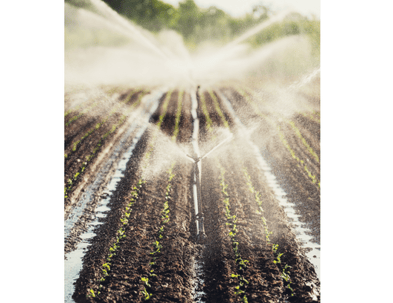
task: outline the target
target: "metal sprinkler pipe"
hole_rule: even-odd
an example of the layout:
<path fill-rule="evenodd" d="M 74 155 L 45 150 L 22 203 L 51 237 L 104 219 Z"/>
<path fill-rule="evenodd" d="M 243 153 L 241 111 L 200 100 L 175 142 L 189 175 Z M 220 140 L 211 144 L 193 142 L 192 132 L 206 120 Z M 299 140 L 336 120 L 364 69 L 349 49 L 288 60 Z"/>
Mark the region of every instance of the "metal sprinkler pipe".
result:
<path fill-rule="evenodd" d="M 201 172 L 200 153 L 198 144 L 199 124 L 199 119 L 197 114 L 198 102 L 197 90 L 199 89 L 199 85 L 197 89 L 191 89 L 191 94 L 192 107 L 191 112 L 193 119 L 193 132 L 192 136 L 193 156 L 187 155 L 194 163 L 193 172 L 193 187 L 194 205 L 196 221 L 196 225 L 197 241 L 203 241 L 206 236 L 204 232 L 203 219 L 203 213 L 199 212 L 202 210 L 201 197 Z"/>
<path fill-rule="evenodd" d="M 199 163 L 202 158 L 195 155 L 195 157 L 191 157 L 187 155 L 189 157 L 194 161 L 194 165 L 193 169 L 194 179 L 193 185 L 195 185 L 196 186 L 197 204 L 196 214 L 195 214 L 197 225 L 197 242 L 201 243 L 205 240 L 206 236 L 204 226 L 204 215 L 202 206 L 201 185 L 201 176 L 199 167 L 201 163 Z"/>
<path fill-rule="evenodd" d="M 225 143 L 230 141 L 233 137 L 233 133 L 227 138 L 213 148 L 202 156 L 200 154 L 198 143 L 199 124 L 199 120 L 196 109 L 198 105 L 197 98 L 199 97 L 197 93 L 200 87 L 198 87 L 195 94 L 191 93 L 192 105 L 193 127 L 193 134 L 192 138 L 194 151 L 193 155 L 185 155 L 194 162 L 193 173 L 194 203 L 196 223 L 197 238 L 197 242 L 203 243 L 206 237 L 204 226 L 204 216 L 202 204 L 201 185 L 201 160 L 206 157 Z"/>
<path fill-rule="evenodd" d="M 233 134 L 213 148 L 203 156 L 201 157 L 195 154 L 193 156 L 186 154 L 187 157 L 191 159 L 194 163 L 193 171 L 194 179 L 193 185 L 196 187 L 196 198 L 197 202 L 195 211 L 197 231 L 197 242 L 201 243 L 205 240 L 206 236 L 204 226 L 204 214 L 202 210 L 202 206 L 201 183 L 201 175 L 199 166 L 201 165 L 201 160 L 228 141 L 233 138 Z"/>

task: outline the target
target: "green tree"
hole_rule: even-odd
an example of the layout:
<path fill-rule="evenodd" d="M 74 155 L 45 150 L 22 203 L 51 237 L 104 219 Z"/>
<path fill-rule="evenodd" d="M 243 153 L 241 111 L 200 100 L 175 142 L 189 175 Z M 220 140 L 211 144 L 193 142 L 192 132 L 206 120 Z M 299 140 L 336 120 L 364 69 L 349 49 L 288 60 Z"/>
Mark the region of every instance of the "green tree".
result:
<path fill-rule="evenodd" d="M 185 39 L 188 39 L 195 33 L 196 27 L 199 22 L 201 17 L 201 13 L 198 7 L 193 0 L 187 0 L 179 3 L 179 17 L 177 21 L 176 29 L 182 34 Z"/>
<path fill-rule="evenodd" d="M 158 31 L 164 28 L 170 28 L 175 26 L 176 20 L 176 9 L 171 5 L 159 0 L 125 0 L 121 1 L 117 0 L 104 0 L 108 5 L 121 14 L 132 20 L 143 27 L 151 31 Z"/>

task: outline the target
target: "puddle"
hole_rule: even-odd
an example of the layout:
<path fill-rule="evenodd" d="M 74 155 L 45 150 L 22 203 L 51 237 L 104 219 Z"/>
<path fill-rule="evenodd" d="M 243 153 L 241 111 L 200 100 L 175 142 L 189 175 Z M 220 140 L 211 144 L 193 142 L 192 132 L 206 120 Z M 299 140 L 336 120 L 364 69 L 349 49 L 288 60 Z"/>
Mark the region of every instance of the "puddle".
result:
<path fill-rule="evenodd" d="M 134 137 L 132 144 L 123 155 L 117 166 L 116 172 L 104 191 L 106 197 L 100 200 L 95 210 L 95 220 L 89 223 L 87 232 L 83 233 L 80 237 L 82 240 L 77 246 L 76 250 L 66 254 L 64 264 L 65 275 L 64 277 L 65 303 L 75 302 L 72 298 L 75 288 L 74 283 L 78 278 L 83 264 L 82 259 L 86 252 L 86 248 L 90 245 L 89 242 L 96 234 L 92 231 L 97 227 L 95 226 L 103 224 L 97 220 L 106 217 L 106 212 L 111 209 L 107 206 L 111 198 L 112 193 L 115 191 L 119 182 L 123 176 L 123 173 L 136 145 L 148 126 L 148 121 L 159 105 L 159 100 L 166 90 L 161 90 L 146 96 L 145 106 L 146 110 L 139 114 L 144 115 L 140 121 L 145 123 L 130 126 L 133 130 L 137 127 L 139 127 L 138 133 Z M 130 135 L 131 133 L 127 131 L 126 135 Z M 91 196 L 93 192 L 89 195 Z"/>
<path fill-rule="evenodd" d="M 275 176 L 270 172 L 272 171 L 269 165 L 262 155 L 259 149 L 252 141 L 248 139 L 249 144 L 253 150 L 260 167 L 266 178 L 269 185 L 274 192 L 276 197 L 286 213 L 291 222 L 292 231 L 294 232 L 299 243 L 301 243 L 302 247 L 311 249 L 306 255 L 310 262 L 313 264 L 319 280 L 320 278 L 320 245 L 312 242 L 313 237 L 305 234 L 311 230 L 303 226 L 305 225 L 298 220 L 300 216 L 296 214 L 294 203 L 289 202 L 286 197 L 286 193 L 279 185 Z M 222 101 L 224 102 L 228 110 L 234 118 L 236 124 L 241 127 L 242 131 L 244 133 L 243 137 L 247 138 L 244 125 L 237 116 L 233 109 L 231 104 L 228 99 L 219 92 L 217 92 Z"/>
<path fill-rule="evenodd" d="M 194 259 L 193 264 L 194 271 L 193 276 L 193 289 L 192 291 L 193 301 L 197 303 L 201 303 L 205 302 L 206 294 L 202 289 L 203 289 L 204 281 L 201 277 L 203 273 L 203 262 L 199 259 Z"/>

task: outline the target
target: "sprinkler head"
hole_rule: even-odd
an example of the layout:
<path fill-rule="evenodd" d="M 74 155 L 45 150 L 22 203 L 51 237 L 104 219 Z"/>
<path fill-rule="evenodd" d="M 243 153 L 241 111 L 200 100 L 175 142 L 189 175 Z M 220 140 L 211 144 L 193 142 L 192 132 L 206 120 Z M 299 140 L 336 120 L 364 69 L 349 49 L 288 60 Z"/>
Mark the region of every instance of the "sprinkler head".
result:
<path fill-rule="evenodd" d="M 203 157 L 198 157 L 198 156 L 194 154 L 192 155 L 186 154 L 187 157 L 191 159 L 196 163 L 198 163 L 201 159 Z"/>

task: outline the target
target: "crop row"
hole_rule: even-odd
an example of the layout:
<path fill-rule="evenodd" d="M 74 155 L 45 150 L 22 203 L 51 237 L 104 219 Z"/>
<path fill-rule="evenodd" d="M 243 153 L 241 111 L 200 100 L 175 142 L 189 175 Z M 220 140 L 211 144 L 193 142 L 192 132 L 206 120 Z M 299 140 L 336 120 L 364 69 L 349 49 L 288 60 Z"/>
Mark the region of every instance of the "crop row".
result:
<path fill-rule="evenodd" d="M 108 255 L 106 259 L 108 262 L 102 264 L 102 277 L 98 280 L 97 294 L 95 294 L 94 289 L 90 288 L 86 296 L 95 298 L 101 294 L 102 282 L 104 282 L 107 276 L 109 276 L 110 266 L 111 264 L 109 263 L 116 254 L 116 251 L 119 247 L 121 243 L 120 240 L 125 237 L 124 230 L 122 227 L 117 232 L 116 242 L 112 244 L 109 249 Z M 128 219 L 131 215 L 132 207 L 138 198 L 140 190 L 142 186 L 147 181 L 142 178 L 138 179 L 137 185 L 132 188 L 131 193 L 131 197 L 129 202 L 125 208 L 122 216 L 120 219 L 121 225 L 125 227 L 128 223 Z M 164 118 L 166 113 L 166 106 L 164 112 L 161 116 L 158 124 L 157 122 L 157 128 L 159 129 Z M 146 165 L 142 169 L 142 177 L 143 175 L 143 170 L 146 169 L 149 163 L 147 160 L 149 156 L 146 152 L 144 156 L 145 161 L 142 160 L 142 163 L 146 161 Z M 154 142 L 156 137 L 154 136 L 150 146 L 154 148 Z M 168 95 L 166 99 L 165 99 L 164 104 L 168 102 L 165 101 L 169 100 Z M 141 280 L 148 284 L 148 277 L 147 280 Z"/>
<path fill-rule="evenodd" d="M 238 267 L 236 273 L 231 273 L 231 278 L 235 278 L 239 281 L 235 288 L 234 294 L 240 297 L 243 302 L 249 302 L 246 293 L 246 289 L 249 282 L 245 279 L 244 275 L 244 271 L 247 269 L 249 261 L 243 259 L 240 253 L 239 248 L 239 243 L 236 236 L 238 230 L 236 225 L 237 221 L 236 215 L 231 215 L 230 204 L 230 199 L 227 190 L 228 184 L 225 183 L 225 170 L 217 158 L 217 165 L 220 172 L 220 181 L 221 191 L 224 196 L 223 203 L 225 207 L 225 213 L 227 222 L 224 224 L 229 227 L 228 236 L 230 237 L 235 258 L 235 262 Z M 230 130 L 230 126 L 223 113 L 221 109 L 217 99 L 214 93 L 210 89 L 209 93 L 214 103 L 214 107 L 216 111 L 220 117 L 224 125 L 224 127 Z M 204 113 L 206 118 L 206 128 L 208 125 L 208 121 L 211 121 L 208 111 L 204 109 Z M 207 108 L 205 100 L 201 98 L 202 104 L 203 107 Z M 208 130 L 212 130 L 212 128 L 208 128 Z"/>
<path fill-rule="evenodd" d="M 175 124 L 174 132 L 172 136 L 172 141 L 175 141 L 177 136 L 179 132 L 179 125 L 181 116 L 182 104 L 183 97 L 184 93 L 184 91 L 179 91 L 178 96 L 178 105 L 176 113 L 176 117 Z"/>
<path fill-rule="evenodd" d="M 161 250 L 163 247 L 160 241 L 164 236 L 165 225 L 170 221 L 170 216 L 169 218 L 170 211 L 168 202 L 171 198 L 170 194 L 172 186 L 171 182 L 175 175 L 172 172 L 176 162 L 173 162 L 168 172 L 168 179 L 165 192 L 165 200 L 163 204 L 163 208 L 161 212 L 161 225 L 158 231 L 157 239 L 152 243 L 153 249 L 150 253 L 151 261 L 149 264 L 149 272 L 147 272 L 145 276 L 141 277 L 141 280 L 144 284 L 144 288 L 141 292 L 144 300 L 146 301 L 150 299 L 153 295 L 152 291 L 153 291 L 151 284 L 149 282 L 149 278 L 153 279 L 158 276 L 153 272 L 157 266 L 157 261 L 161 254 Z M 172 93 L 172 91 L 169 91 L 163 103 L 163 113 L 161 114 L 157 123 L 157 129 L 153 137 L 150 147 L 149 151 L 145 155 L 148 160 L 153 146 L 159 129 L 165 118 L 168 106 Z M 178 98 L 178 105 L 176 113 L 176 117 L 172 141 L 175 141 L 179 132 L 179 125 L 181 114 L 182 100 L 184 91 L 179 91 Z"/>
<path fill-rule="evenodd" d="M 267 221 L 264 215 L 264 210 L 262 206 L 263 202 L 262 203 L 260 192 L 256 191 L 251 181 L 251 177 L 248 173 L 247 168 L 243 165 L 243 171 L 249 191 L 254 195 L 256 203 L 257 203 L 259 212 L 258 213 L 261 217 L 264 228 L 266 240 L 267 245 L 271 245 L 273 252 L 276 256 L 277 259 L 273 261 L 277 265 L 282 263 L 281 261 L 281 257 L 284 253 L 279 253 L 278 250 L 279 244 L 271 244 L 270 240 L 270 236 L 271 236 L 273 232 L 269 231 Z M 282 269 L 281 276 L 286 286 L 291 292 L 291 296 L 294 296 L 294 291 L 291 286 L 290 273 L 287 269 L 291 267 L 286 263 Z"/>
<path fill-rule="evenodd" d="M 213 101 L 214 105 L 216 111 L 220 117 L 223 123 L 226 128 L 229 128 L 229 125 L 227 120 L 226 120 L 224 115 L 220 107 L 216 96 L 212 90 L 208 90 L 209 94 L 211 97 Z"/>
<path fill-rule="evenodd" d="M 218 167 L 220 170 L 220 185 L 222 188 L 222 192 L 225 198 L 224 197 L 223 203 L 225 207 L 226 216 L 227 222 L 225 223 L 229 228 L 228 236 L 231 238 L 233 252 L 234 252 L 236 264 L 238 265 L 238 273 L 231 273 L 231 278 L 237 278 L 239 283 L 235 286 L 235 290 L 234 294 L 241 297 L 243 302 L 248 302 L 246 292 L 246 288 L 249 283 L 244 277 L 243 273 L 247 268 L 247 264 L 249 261 L 242 258 L 238 248 L 239 243 L 237 240 L 236 235 L 238 231 L 236 223 L 237 223 L 236 215 L 231 215 L 230 205 L 230 201 L 229 196 L 227 190 L 228 184 L 225 183 L 225 177 L 224 179 L 225 172 L 224 168 L 218 163 Z"/>
<path fill-rule="evenodd" d="M 69 193 L 73 191 L 78 180 L 84 172 L 87 166 L 92 159 L 96 156 L 98 151 L 104 143 L 107 137 L 114 133 L 118 127 L 122 125 L 125 122 L 128 115 L 133 109 L 133 107 L 131 107 L 121 116 L 118 122 L 114 125 L 112 127 L 109 131 L 104 134 L 95 147 L 90 155 L 86 156 L 86 161 L 82 163 L 82 165 L 77 172 L 72 178 L 73 179 L 68 179 L 67 184 L 68 182 L 68 186 L 66 186 L 64 191 L 65 195 L 65 198 L 67 198 Z M 141 99 L 143 94 L 142 93 L 140 97 Z"/>
<path fill-rule="evenodd" d="M 242 300 L 244 302 L 248 302 L 246 294 L 246 288 L 248 281 L 244 278 L 243 274 L 247 266 L 248 261 L 242 259 L 238 250 L 238 242 L 235 237 L 237 232 L 236 225 L 237 220 L 235 215 L 231 217 L 230 209 L 229 196 L 226 190 L 228 185 L 225 182 L 224 176 L 225 172 L 224 168 L 220 164 L 219 167 L 221 174 L 221 180 L 220 184 L 222 188 L 222 191 L 225 197 L 224 201 L 226 212 L 227 222 L 226 224 L 233 228 L 229 233 L 232 242 L 234 253 L 235 251 L 236 262 L 239 266 L 239 274 L 232 274 L 231 277 L 235 277 L 239 279 L 239 284 L 234 288 L 236 289 L 235 294 L 240 296 L 243 295 Z M 254 195 L 259 211 L 264 228 L 267 246 L 272 246 L 273 253 L 276 255 L 277 259 L 273 261 L 276 265 L 281 264 L 281 257 L 284 253 L 278 253 L 278 244 L 270 244 L 270 236 L 274 233 L 269 231 L 267 222 L 265 216 L 263 215 L 264 211 L 262 207 L 262 202 L 260 193 L 256 191 L 252 184 L 251 177 L 247 171 L 247 167 L 243 164 L 243 171 L 249 191 Z M 291 292 L 291 296 L 294 295 L 291 283 L 288 269 L 290 266 L 286 264 L 282 269 L 281 276 L 286 286 Z M 212 99 L 215 100 L 215 107 L 225 126 L 230 129 L 229 125 L 219 106 L 217 99 Z"/>
<path fill-rule="evenodd" d="M 91 100 L 89 99 L 88 99 L 84 101 L 74 107 L 70 109 L 64 113 L 64 118 L 69 115 L 69 114 L 73 112 L 77 112 Z"/>
<path fill-rule="evenodd" d="M 90 96 L 86 96 L 83 101 L 77 102 L 77 104 L 75 105 L 71 105 L 71 106 L 68 104 L 73 102 L 69 100 L 76 97 L 72 95 L 77 95 L 81 92 L 77 90 L 76 91 L 70 92 L 65 92 L 65 103 L 64 105 L 65 109 L 68 107 L 64 114 L 64 117 L 68 116 L 71 112 L 76 112 L 85 106 L 87 106 L 90 102 L 94 100 L 94 91 L 93 94 L 90 90 Z M 110 96 L 115 94 L 115 93 L 120 91 L 122 89 L 119 87 L 113 87 L 109 88 L 101 87 L 98 92 L 98 94 L 103 95 Z M 85 91 L 86 95 L 87 94 L 89 93 Z"/>
<path fill-rule="evenodd" d="M 319 158 L 318 156 L 302 135 L 299 129 L 298 129 L 293 121 L 290 121 L 286 120 L 289 125 L 291 126 L 294 131 L 296 135 L 301 141 L 308 151 L 315 159 L 317 162 L 318 164 L 319 162 Z"/>
<path fill-rule="evenodd" d="M 97 102 L 93 102 L 90 106 L 86 107 L 83 111 L 69 120 L 65 125 L 67 126 L 78 119 L 89 111 L 93 108 L 97 106 Z M 69 110 L 65 112 L 64 117 L 68 116 L 71 112 L 76 112 L 80 110 L 83 107 L 88 105 L 90 101 L 94 99 L 95 97 L 93 96 L 75 107 L 70 109 Z M 112 96 L 117 92 L 119 91 L 119 87 L 109 89 L 105 90 L 100 93 L 100 96 L 104 96 L 104 98 L 108 98 L 108 96 Z"/>
<path fill-rule="evenodd" d="M 282 127 L 278 126 L 277 127 L 279 133 L 279 137 L 284 146 L 285 146 L 290 153 L 293 159 L 295 159 L 298 163 L 298 167 L 302 167 L 307 174 L 307 175 L 312 181 L 312 183 L 317 184 L 319 188 L 320 187 L 320 183 L 317 179 L 316 176 L 311 173 L 304 161 L 299 158 L 291 147 L 286 139 L 284 134 L 281 130 L 281 128 Z"/>
<path fill-rule="evenodd" d="M 112 115 L 118 111 L 121 106 L 126 104 L 130 101 L 134 91 L 131 91 L 127 96 L 124 101 L 117 104 L 114 107 L 111 111 L 102 121 L 98 123 L 91 129 L 87 132 L 78 140 L 71 144 L 73 145 L 72 149 L 70 153 L 69 154 L 65 154 L 65 158 L 67 158 L 70 154 L 71 153 L 75 152 L 77 148 L 83 140 L 90 136 L 91 134 L 97 130 L 108 121 L 108 120 Z M 137 101 L 133 103 L 131 107 L 134 108 L 138 106 L 141 101 L 143 96 L 144 96 L 144 93 L 142 92 L 139 97 Z"/>
<path fill-rule="evenodd" d="M 312 156 L 316 159 L 317 163 L 319 163 L 319 157 L 311 147 L 306 140 L 302 135 L 300 131 L 293 121 L 290 120 L 285 118 L 279 117 L 279 119 L 280 119 L 287 123 L 293 130 L 296 135 L 300 140 L 302 144 L 306 147 L 307 150 L 310 154 Z M 266 115 L 262 116 L 266 119 L 269 119 L 271 123 L 276 127 L 279 125 L 275 124 L 271 118 L 270 120 Z M 259 111 L 257 112 L 261 117 L 261 113 L 257 105 L 255 103 L 254 110 Z M 244 96 L 248 95 L 241 89 L 239 89 L 239 93 L 241 90 L 241 92 Z M 248 92 L 249 95 L 253 95 L 249 90 Z M 254 103 L 249 98 L 247 101 Z M 268 104 L 264 105 L 271 108 Z"/>
<path fill-rule="evenodd" d="M 165 226 L 170 220 L 169 214 L 170 212 L 168 201 L 171 197 L 170 194 L 172 185 L 171 182 L 174 176 L 175 176 L 172 172 L 175 163 L 173 163 L 168 171 L 168 177 L 169 175 L 168 182 L 166 187 L 165 196 L 165 200 L 163 204 L 163 208 L 161 212 L 161 225 L 158 232 L 157 239 L 153 243 L 153 249 L 150 253 L 151 258 L 151 262 L 149 264 L 150 269 L 145 277 L 141 277 L 141 281 L 144 282 L 145 288 L 141 292 L 145 301 L 150 299 L 153 294 L 151 293 L 152 287 L 149 282 L 149 278 L 151 279 L 157 276 L 154 272 L 154 269 L 161 253 L 161 250 L 163 247 L 160 241 L 164 236 L 164 232 Z"/>
<path fill-rule="evenodd" d="M 319 124 L 320 124 L 320 113 L 315 111 L 311 112 L 312 113 L 308 112 L 300 112 L 300 116 L 301 115 L 306 118 L 308 118 L 313 121 Z"/>
<path fill-rule="evenodd" d="M 138 181 L 136 186 L 134 186 L 131 192 L 132 197 L 126 207 L 121 218 L 120 219 L 121 225 L 125 226 L 129 223 L 128 219 L 131 213 L 131 208 L 139 197 L 139 193 L 142 185 L 148 181 L 143 179 L 144 171 L 148 168 L 150 155 L 153 150 L 157 134 L 165 117 L 167 108 L 171 93 L 171 92 L 166 95 L 163 105 L 163 112 L 156 125 L 157 127 L 150 143 L 148 152 L 144 154 L 141 163 L 146 163 L 142 167 L 141 177 Z M 98 285 L 96 289 L 97 293 L 96 295 L 93 288 L 88 290 L 87 297 L 92 297 L 94 298 L 101 294 L 102 285 L 109 273 L 111 263 L 104 263 L 102 266 L 102 277 L 97 281 Z M 153 268 L 148 274 L 149 277 L 141 277 L 141 281 L 149 288 L 143 290 L 142 294 L 147 301 L 152 295 L 149 291 L 150 284 L 148 279 L 155 276 Z M 108 252 L 107 261 L 111 262 L 112 257 L 116 255 L 116 251 L 119 247 L 121 238 L 120 239 L 116 238 L 116 242 L 110 247 Z M 163 216 L 165 223 L 169 222 L 169 212 L 167 198 L 164 204 Z M 152 244 L 155 246 L 155 250 L 149 254 L 153 255 L 161 250 L 162 247 L 158 239 Z M 125 237 L 124 229 L 120 228 L 117 233 Z M 171 188 L 170 184 L 167 186 L 166 197 L 169 197 L 169 193 Z M 169 171 L 170 177 L 169 182 L 173 179 L 172 171 L 173 165 Z M 160 239 L 162 238 L 163 226 L 160 230 L 158 237 Z M 157 257 L 153 256 L 153 261 L 149 263 L 150 266 L 154 265 L 155 261 Z"/>
<path fill-rule="evenodd" d="M 100 102 L 100 100 L 98 100 L 83 110 L 82 112 L 68 120 L 65 125 L 66 128 L 70 124 L 75 121 L 88 112 L 93 108 L 97 106 Z"/>
<path fill-rule="evenodd" d="M 251 100 L 245 91 L 241 89 L 236 90 L 239 92 L 252 107 L 257 115 L 258 115 L 263 118 L 271 124 L 277 129 L 279 137 L 280 140 L 291 155 L 292 158 L 298 163 L 297 165 L 303 169 L 311 180 L 313 184 L 317 184 L 318 187 L 320 187 L 320 183 L 319 180 L 317 180 L 316 176 L 312 174 L 312 173 L 307 166 L 304 160 L 301 160 L 296 154 L 294 150 L 293 150 L 285 137 L 285 135 L 282 131 L 280 125 L 277 124 L 273 119 L 266 115 L 261 112 L 257 104 Z"/>
<path fill-rule="evenodd" d="M 199 94 L 201 103 L 202 110 L 205 116 L 206 120 L 206 128 L 209 132 L 210 131 L 212 130 L 212 126 L 213 124 L 208 111 L 205 99 L 204 93 L 200 93 L 202 94 Z"/>
<path fill-rule="evenodd" d="M 101 294 L 102 284 L 109 275 L 112 258 L 116 256 L 116 252 L 122 243 L 122 239 L 126 237 L 124 228 L 128 225 L 128 218 L 131 216 L 132 208 L 137 201 L 139 196 L 140 189 L 145 182 L 141 178 L 134 187 L 130 193 L 132 197 L 130 199 L 124 210 L 122 218 L 120 219 L 121 227 L 117 230 L 116 235 L 116 241 L 110 246 L 109 251 L 106 258 L 106 262 L 102 264 L 102 273 L 101 277 L 97 281 L 97 288 L 95 288 L 96 292 L 94 291 L 94 287 L 90 288 L 86 296 L 89 297 L 96 298 Z"/>
<path fill-rule="evenodd" d="M 161 115 L 160 115 L 153 134 L 152 139 L 148 147 L 143 160 L 142 163 L 143 171 L 148 165 L 148 161 L 154 148 L 155 141 L 157 137 L 162 124 L 166 115 L 167 110 L 170 99 L 171 96 L 173 91 L 172 90 L 168 92 L 164 100 L 163 105 L 163 111 Z"/>

